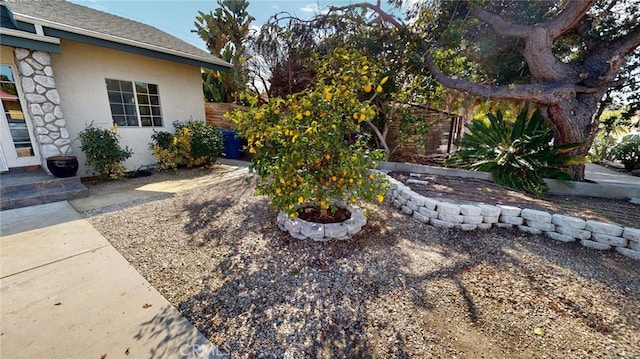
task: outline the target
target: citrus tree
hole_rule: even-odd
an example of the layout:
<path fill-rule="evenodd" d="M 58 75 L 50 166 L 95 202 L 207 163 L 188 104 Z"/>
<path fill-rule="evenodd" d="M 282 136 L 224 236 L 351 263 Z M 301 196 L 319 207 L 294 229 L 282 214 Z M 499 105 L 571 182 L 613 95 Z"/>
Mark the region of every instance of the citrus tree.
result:
<path fill-rule="evenodd" d="M 290 216 L 297 216 L 296 210 L 302 206 L 318 207 L 324 213 L 335 208 L 336 202 L 383 201 L 387 186 L 384 176 L 369 170 L 376 167 L 376 162 L 384 158 L 384 151 L 370 149 L 367 145 L 368 137 L 360 131 L 360 123 L 376 117 L 376 108 L 372 103 L 376 96 L 383 91 L 383 85 L 388 79 L 372 69 L 368 59 L 357 51 L 340 48 L 328 55 L 318 68 L 318 79 L 315 85 L 286 99 L 276 98 L 258 108 L 247 111 L 238 110 L 229 116 L 237 125 L 237 130 L 248 142 L 248 151 L 254 155 L 252 166 L 260 178 L 257 188 L 258 193 L 269 196 L 276 208 L 287 211 Z"/>

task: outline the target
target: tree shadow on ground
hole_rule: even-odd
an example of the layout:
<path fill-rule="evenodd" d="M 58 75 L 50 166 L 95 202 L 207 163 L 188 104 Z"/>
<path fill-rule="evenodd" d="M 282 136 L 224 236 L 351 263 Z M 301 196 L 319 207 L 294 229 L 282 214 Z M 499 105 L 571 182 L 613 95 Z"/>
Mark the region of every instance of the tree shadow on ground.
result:
<path fill-rule="evenodd" d="M 416 352 L 411 343 L 425 342 L 446 346 L 442 338 L 451 335 L 447 314 L 456 315 L 456 308 L 463 308 L 465 333 L 486 339 L 478 328 L 490 328 L 492 319 L 485 316 L 486 309 L 476 304 L 480 295 L 491 300 L 497 305 L 515 308 L 517 318 L 527 318 L 517 312 L 533 310 L 538 300 L 517 300 L 518 291 L 527 291 L 540 297 L 560 317 L 581 323 L 603 335 L 611 334 L 613 330 L 607 317 L 597 309 L 579 301 L 580 297 L 553 287 L 553 277 L 568 277 L 608 288 L 613 294 L 635 298 L 635 304 L 622 308 L 617 320 L 639 329 L 640 272 L 615 254 L 604 254 L 582 249 L 576 245 L 559 245 L 540 236 L 527 236 L 514 231 L 463 232 L 439 229 L 416 223 L 387 206 L 376 207 L 364 230 L 350 241 L 322 243 L 296 240 L 280 231 L 275 222 L 277 212 L 270 207 L 266 198 L 247 200 L 253 193 L 253 182 L 232 180 L 219 184 L 225 188 L 225 195 L 214 198 L 193 198 L 183 206 L 189 219 L 184 226 L 194 250 L 206 251 L 210 245 L 226 254 L 212 260 L 211 268 L 205 273 L 203 289 L 178 305 L 179 309 L 203 334 L 232 352 L 265 357 L 411 357 L 425 352 Z M 491 348 L 472 348 L 473 344 L 459 344 L 466 350 L 492 355 Z M 547 268 L 531 267 L 528 257 L 541 257 Z M 508 352 L 520 350 L 498 338 L 490 338 Z M 511 335 L 529 336 L 525 328 L 513 328 Z M 516 272 L 501 283 L 498 278 L 507 271 Z M 480 274 L 492 274 L 489 280 L 475 281 Z M 441 315 L 438 320 L 427 319 L 428 315 Z M 405 306 L 412 319 L 400 311 Z M 569 256 L 579 256 L 581 261 L 569 260 Z M 447 348 L 454 355 L 459 348 Z"/>

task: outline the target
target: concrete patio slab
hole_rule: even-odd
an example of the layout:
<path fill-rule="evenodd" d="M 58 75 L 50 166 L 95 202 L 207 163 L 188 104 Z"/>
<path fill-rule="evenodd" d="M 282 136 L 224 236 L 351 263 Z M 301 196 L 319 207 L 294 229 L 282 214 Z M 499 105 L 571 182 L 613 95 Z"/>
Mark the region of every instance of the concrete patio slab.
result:
<path fill-rule="evenodd" d="M 2 211 L 0 214 L 0 236 L 4 236 L 27 231 L 52 225 L 80 219 L 82 217 L 65 201 L 52 203 Z"/>
<path fill-rule="evenodd" d="M 38 206 L 47 216 L 48 226 L 38 225 L 33 229 L 5 235 L 21 226 L 12 221 L 25 222 L 24 209 L 3 211 L 3 235 L 0 239 L 1 264 L 0 269 L 0 333 L 0 358 L 220 358 L 225 356 L 201 334 L 158 292 L 85 220 L 79 218 L 71 206 L 63 202 L 66 206 L 56 203 Z"/>

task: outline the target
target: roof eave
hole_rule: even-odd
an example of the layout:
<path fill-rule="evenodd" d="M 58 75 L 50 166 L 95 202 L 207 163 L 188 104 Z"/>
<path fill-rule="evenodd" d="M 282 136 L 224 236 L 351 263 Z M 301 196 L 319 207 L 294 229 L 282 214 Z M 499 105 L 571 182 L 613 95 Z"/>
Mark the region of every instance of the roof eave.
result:
<path fill-rule="evenodd" d="M 85 37 L 92 38 L 150 51 L 158 53 L 162 53 L 173 56 L 190 60 L 195 65 L 222 71 L 230 71 L 232 65 L 218 58 L 209 58 L 186 53 L 179 51 L 120 37 L 102 33 L 84 29 L 59 23 L 14 12 L 16 20 L 24 21 L 40 25 L 54 30 L 58 30 L 66 33 L 75 34 Z"/>

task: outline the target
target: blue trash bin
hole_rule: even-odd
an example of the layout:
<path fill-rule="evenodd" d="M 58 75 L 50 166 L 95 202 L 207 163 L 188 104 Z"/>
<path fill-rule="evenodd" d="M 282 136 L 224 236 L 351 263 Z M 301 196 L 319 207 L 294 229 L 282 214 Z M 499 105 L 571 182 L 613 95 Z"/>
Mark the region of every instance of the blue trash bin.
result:
<path fill-rule="evenodd" d="M 219 130 L 223 136 L 224 148 L 224 158 L 233 159 L 239 159 L 241 156 L 241 143 L 242 139 L 237 135 L 236 131 L 232 130 Z"/>

